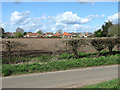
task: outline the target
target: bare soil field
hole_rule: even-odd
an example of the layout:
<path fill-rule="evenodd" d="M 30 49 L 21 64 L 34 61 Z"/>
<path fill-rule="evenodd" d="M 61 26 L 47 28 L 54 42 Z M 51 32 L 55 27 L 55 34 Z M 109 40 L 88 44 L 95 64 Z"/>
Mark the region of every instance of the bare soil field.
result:
<path fill-rule="evenodd" d="M 57 52 L 58 52 L 62 53 L 66 51 L 67 52 L 71 52 L 71 51 L 66 49 L 65 43 L 63 43 L 64 38 L 63 40 L 62 38 L 56 39 L 57 38 L 53 39 L 47 38 L 40 39 L 42 38 L 13 38 L 9 39 L 2 39 L 2 41 L 12 41 L 21 43 L 26 45 L 26 46 L 21 48 L 15 47 L 17 48 L 12 48 L 12 51 L 20 51 L 23 53 L 32 55 L 30 54 L 37 54 L 39 53 L 40 55 L 40 52 L 44 54 L 51 54 Z M 96 52 L 96 49 L 91 45 L 89 46 L 84 46 L 80 48 L 79 49 L 80 52 L 87 53 L 92 53 Z M 6 52 L 6 47 L 3 45 L 2 44 L 2 50 L 4 55 L 5 50 Z M 118 49 L 116 47 L 115 46 L 114 50 Z M 13 53 L 13 54 L 16 53 L 16 52 Z M 12 52 L 10 53 L 12 54 Z"/>
<path fill-rule="evenodd" d="M 59 38 L 61 39 L 47 39 L 33 38 L 19 38 L 17 39 L 2 39 L 2 41 L 11 41 L 18 42 L 28 45 L 24 48 L 21 49 L 26 50 L 34 50 L 49 51 L 64 50 L 65 50 L 65 43 L 63 43 L 63 41 L 64 39 Z M 85 52 L 95 52 L 96 50 L 91 46 L 90 45 L 88 49 L 88 46 L 83 46 L 85 47 L 80 48 L 80 51 Z M 5 51 L 6 49 L 4 45 L 2 47 L 2 51 Z M 14 49 L 12 50 L 15 50 L 15 47 Z M 18 51 L 18 48 L 16 48 L 17 49 Z"/>

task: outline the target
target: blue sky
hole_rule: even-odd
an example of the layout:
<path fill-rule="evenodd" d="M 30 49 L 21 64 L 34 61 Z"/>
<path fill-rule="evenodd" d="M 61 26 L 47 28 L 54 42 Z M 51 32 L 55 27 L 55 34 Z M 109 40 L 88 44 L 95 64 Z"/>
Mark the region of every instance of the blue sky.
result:
<path fill-rule="evenodd" d="M 112 23 L 116 23 L 118 18 L 118 3 L 116 2 L 99 2 L 89 3 L 71 2 L 24 2 L 20 3 L 8 2 L 3 2 L 2 5 L 2 25 L 5 29 L 5 31 L 9 31 L 14 32 L 18 26 L 19 27 L 23 28 L 26 32 L 30 31 L 35 32 L 40 29 L 41 30 L 44 32 L 55 32 L 60 29 L 64 31 L 62 32 L 93 32 L 99 28 L 100 28 L 102 24 L 109 19 L 110 20 L 114 22 Z"/>

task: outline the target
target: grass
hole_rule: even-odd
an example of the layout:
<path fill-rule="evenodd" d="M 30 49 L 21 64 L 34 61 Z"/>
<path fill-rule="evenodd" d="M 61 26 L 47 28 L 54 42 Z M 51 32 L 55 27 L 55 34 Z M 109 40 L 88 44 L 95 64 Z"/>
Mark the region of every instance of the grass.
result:
<path fill-rule="evenodd" d="M 48 55 L 34 56 L 25 56 L 27 57 L 17 56 L 3 57 L 2 60 L 3 58 L 2 63 L 5 64 L 16 64 L 21 63 L 34 62 L 38 62 L 42 63 L 43 62 L 47 62 L 56 60 L 59 61 L 57 60 L 70 59 L 74 59 L 74 55 L 72 54 L 64 53 L 60 55 Z M 78 53 L 78 55 L 82 58 L 91 58 L 96 57 L 96 53 Z M 102 51 L 101 54 L 101 56 L 108 56 L 108 53 L 110 52 L 106 51 Z M 119 53 L 114 51 L 113 50 L 113 55 L 117 53 Z"/>
<path fill-rule="evenodd" d="M 36 56 L 31 56 L 27 57 L 29 56 L 25 57 L 15 56 L 14 57 L 4 58 L 3 59 L 2 63 L 5 64 L 16 64 L 22 62 L 24 63 L 29 62 L 47 62 L 55 60 L 59 60 L 68 59 L 73 59 L 74 57 L 74 55 L 72 54 L 64 53 L 60 55 L 50 55 L 52 56 L 48 55 Z M 88 56 L 93 54 L 87 53 L 79 53 L 79 55 L 87 57 Z"/>
<path fill-rule="evenodd" d="M 78 68 L 92 66 L 108 65 L 114 64 L 118 64 L 120 61 L 120 54 L 115 54 L 117 55 L 105 56 L 107 57 L 103 56 L 96 58 L 97 57 L 91 58 L 93 57 L 89 58 L 80 58 L 78 59 L 74 58 L 68 59 L 64 59 L 52 61 L 48 61 L 44 63 L 39 63 L 37 62 L 29 64 L 30 63 L 18 64 L 19 65 L 13 64 L 4 64 L 2 65 L 3 69 L 2 67 L 3 70 L 2 75 L 4 76 L 8 76 L 16 74 L 32 73 L 35 72 L 44 72 L 53 71 L 64 70 L 74 68 Z M 62 58 L 67 56 L 68 55 L 63 54 L 65 55 L 60 56 L 58 57 Z M 69 56 L 70 58 L 71 56 L 71 55 Z M 44 58 L 46 58 L 45 56 Z"/>
<path fill-rule="evenodd" d="M 2 63 L 5 64 L 15 64 L 19 63 L 23 62 L 21 63 L 32 62 L 47 62 L 51 60 L 52 60 L 52 56 L 44 55 L 40 56 L 36 56 L 38 57 L 34 56 L 30 56 L 24 57 L 16 56 L 7 58 L 3 58 L 3 59 Z"/>
<path fill-rule="evenodd" d="M 119 88 L 120 90 L 120 87 L 118 83 L 119 82 L 118 79 L 116 79 L 114 80 L 108 81 L 97 84 L 93 85 L 90 85 L 82 88 Z"/>

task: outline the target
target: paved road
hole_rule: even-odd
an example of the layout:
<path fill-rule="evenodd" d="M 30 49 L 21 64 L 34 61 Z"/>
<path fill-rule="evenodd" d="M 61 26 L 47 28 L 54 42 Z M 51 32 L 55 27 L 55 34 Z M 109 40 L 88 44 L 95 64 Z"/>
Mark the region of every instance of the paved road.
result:
<path fill-rule="evenodd" d="M 43 73 L 27 75 L 6 77 L 2 79 L 3 87 L 4 88 L 57 88 L 64 87 L 64 88 L 68 87 L 72 88 L 73 87 L 80 87 L 86 85 L 97 83 L 102 81 L 114 79 L 118 77 L 118 67 L 117 65 L 113 65 L 111 66 L 105 66 L 97 67 L 87 68 L 71 70 L 62 71 L 52 72 Z"/>

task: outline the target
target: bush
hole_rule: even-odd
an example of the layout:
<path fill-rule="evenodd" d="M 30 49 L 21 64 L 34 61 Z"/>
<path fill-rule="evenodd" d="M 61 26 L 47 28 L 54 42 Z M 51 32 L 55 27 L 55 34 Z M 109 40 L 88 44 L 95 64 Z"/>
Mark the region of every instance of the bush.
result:
<path fill-rule="evenodd" d="M 64 40 L 64 43 L 66 43 L 66 46 L 71 48 L 75 58 L 79 58 L 78 53 L 78 48 L 80 48 L 80 47 L 85 45 L 89 45 L 88 40 L 86 39 L 71 39 L 67 40 Z"/>
<path fill-rule="evenodd" d="M 99 56 L 100 52 L 101 51 L 106 48 L 108 48 L 111 55 L 112 51 L 112 49 L 113 49 L 115 45 L 120 44 L 120 38 L 100 38 L 98 39 L 94 39 L 91 41 L 92 47 L 93 45 L 98 52 L 97 57 Z"/>

